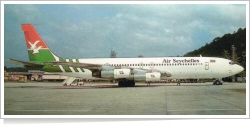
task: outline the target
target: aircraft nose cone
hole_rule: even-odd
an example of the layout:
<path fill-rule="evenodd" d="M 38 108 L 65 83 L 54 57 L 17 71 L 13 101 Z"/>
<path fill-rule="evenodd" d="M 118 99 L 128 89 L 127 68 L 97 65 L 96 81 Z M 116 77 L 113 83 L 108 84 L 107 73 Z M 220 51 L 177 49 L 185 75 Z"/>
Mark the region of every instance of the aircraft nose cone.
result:
<path fill-rule="evenodd" d="M 238 65 L 236 65 L 235 70 L 235 72 L 239 73 L 243 71 L 244 69 L 242 66 Z"/>

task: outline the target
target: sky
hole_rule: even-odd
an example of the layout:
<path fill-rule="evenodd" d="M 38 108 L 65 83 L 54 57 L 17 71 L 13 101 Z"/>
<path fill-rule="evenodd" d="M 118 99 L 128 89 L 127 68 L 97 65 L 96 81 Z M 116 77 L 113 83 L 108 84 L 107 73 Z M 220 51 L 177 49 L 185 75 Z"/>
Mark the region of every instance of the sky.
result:
<path fill-rule="evenodd" d="M 141 55 L 149 57 L 182 56 L 188 52 L 198 49 L 208 43 L 212 42 L 214 38 L 223 36 L 225 34 L 232 33 L 240 28 L 246 28 L 246 4 L 4 4 L 4 58 L 9 58 L 26 61 L 29 60 L 23 33 L 21 29 L 21 24 L 32 23 L 53 52 L 60 57 L 65 58 L 95 58 L 97 57 L 106 58 L 110 57 L 111 50 L 115 51 L 118 57 L 137 57 Z"/>

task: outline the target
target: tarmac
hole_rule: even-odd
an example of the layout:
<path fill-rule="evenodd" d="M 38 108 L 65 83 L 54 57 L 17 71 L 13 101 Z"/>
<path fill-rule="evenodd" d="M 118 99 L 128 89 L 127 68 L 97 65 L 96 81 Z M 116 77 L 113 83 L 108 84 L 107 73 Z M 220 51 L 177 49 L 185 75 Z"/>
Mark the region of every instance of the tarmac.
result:
<path fill-rule="evenodd" d="M 56 115 L 60 118 L 61 115 L 76 115 L 82 117 L 88 116 L 93 117 L 97 116 L 101 117 L 106 115 L 110 116 L 117 115 L 121 116 L 126 115 L 150 115 L 164 117 L 181 115 L 182 116 L 200 115 L 202 116 L 221 115 L 222 118 L 225 115 L 238 115 L 242 116 L 246 115 L 246 83 L 225 83 L 222 85 L 214 85 L 210 82 L 206 83 L 181 83 L 181 86 L 177 86 L 176 83 L 153 83 L 149 86 L 144 83 L 138 83 L 133 87 L 118 87 L 117 82 L 116 84 L 106 83 L 93 83 L 89 82 L 84 84 L 84 86 L 64 86 L 60 83 L 50 82 L 34 82 L 22 83 L 4 82 L 4 117 L 12 117 L 30 115 Z"/>

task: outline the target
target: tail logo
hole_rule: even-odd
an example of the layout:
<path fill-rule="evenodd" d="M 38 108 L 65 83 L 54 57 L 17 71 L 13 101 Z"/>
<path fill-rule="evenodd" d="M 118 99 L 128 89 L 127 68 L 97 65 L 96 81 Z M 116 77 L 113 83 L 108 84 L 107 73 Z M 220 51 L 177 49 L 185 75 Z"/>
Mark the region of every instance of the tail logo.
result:
<path fill-rule="evenodd" d="M 30 46 L 30 50 L 34 51 L 33 52 L 32 54 L 40 53 L 39 50 L 44 46 L 41 46 L 37 47 L 37 45 L 40 41 L 41 40 L 37 40 L 33 45 L 31 42 L 27 42 L 29 43 L 31 47 Z"/>

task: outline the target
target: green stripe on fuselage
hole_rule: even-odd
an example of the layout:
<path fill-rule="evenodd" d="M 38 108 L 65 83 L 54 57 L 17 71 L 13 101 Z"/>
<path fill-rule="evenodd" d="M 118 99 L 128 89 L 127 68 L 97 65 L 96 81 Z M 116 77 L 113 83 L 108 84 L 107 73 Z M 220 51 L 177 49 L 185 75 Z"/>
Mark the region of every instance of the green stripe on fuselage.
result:
<path fill-rule="evenodd" d="M 47 64 L 40 70 L 48 72 L 62 72 L 60 68 L 58 67 L 60 66 L 55 66 Z"/>
<path fill-rule="evenodd" d="M 79 72 L 77 68 L 74 66 L 73 68 L 75 72 Z M 70 62 L 73 62 L 73 59 L 69 59 Z"/>
<path fill-rule="evenodd" d="M 70 68 L 69 67 L 69 66 L 62 65 L 65 71 L 68 72 L 72 72 Z"/>
<path fill-rule="evenodd" d="M 51 72 L 62 72 L 61 68 L 57 65 L 52 65 L 46 64 L 43 68 L 42 70 L 44 71 Z M 66 72 L 72 72 L 69 67 L 70 66 L 61 65 L 62 67 L 65 71 Z M 67 62 L 64 60 L 59 60 L 62 62 Z"/>
<path fill-rule="evenodd" d="M 83 68 L 78 68 L 83 72 L 85 72 Z M 79 59 L 76 59 L 76 62 L 79 63 Z"/>

